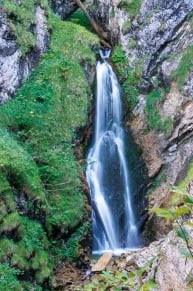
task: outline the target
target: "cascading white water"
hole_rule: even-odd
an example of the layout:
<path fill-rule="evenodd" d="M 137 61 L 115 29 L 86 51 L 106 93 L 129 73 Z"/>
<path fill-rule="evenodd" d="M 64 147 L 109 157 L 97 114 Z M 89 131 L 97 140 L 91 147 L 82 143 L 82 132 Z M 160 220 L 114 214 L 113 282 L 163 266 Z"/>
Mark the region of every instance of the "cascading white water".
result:
<path fill-rule="evenodd" d="M 135 211 L 135 207 L 132 203 L 132 195 L 130 191 L 130 183 L 124 144 L 125 138 L 125 134 L 122 125 L 122 115 L 119 83 L 110 65 L 106 60 L 109 57 L 110 51 L 102 51 L 101 49 L 100 53 L 102 60 L 97 63 L 96 71 L 97 73 L 97 87 L 96 106 L 95 127 L 93 140 L 93 144 L 88 153 L 87 160 L 87 166 L 86 175 L 90 190 L 92 209 L 93 233 L 93 254 L 100 254 L 111 250 L 115 254 L 119 254 L 139 247 L 140 241 L 138 231 L 136 224 Z"/>

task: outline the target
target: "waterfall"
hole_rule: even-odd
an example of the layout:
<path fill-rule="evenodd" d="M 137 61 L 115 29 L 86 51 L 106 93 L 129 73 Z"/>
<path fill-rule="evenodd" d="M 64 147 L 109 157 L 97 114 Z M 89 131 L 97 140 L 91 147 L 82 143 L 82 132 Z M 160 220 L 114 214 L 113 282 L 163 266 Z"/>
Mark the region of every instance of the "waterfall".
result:
<path fill-rule="evenodd" d="M 97 81 L 96 106 L 95 123 L 93 142 L 87 156 L 87 166 L 86 175 L 90 191 L 92 211 L 93 247 L 93 254 L 99 254 L 110 251 L 115 254 L 119 254 L 139 247 L 140 242 L 135 214 L 135 205 L 133 205 L 129 174 L 126 157 L 125 146 L 125 134 L 122 122 L 122 113 L 120 93 L 120 87 L 116 76 L 107 60 L 111 51 L 101 51 L 100 52 L 102 60 L 98 62 L 96 67 Z"/>

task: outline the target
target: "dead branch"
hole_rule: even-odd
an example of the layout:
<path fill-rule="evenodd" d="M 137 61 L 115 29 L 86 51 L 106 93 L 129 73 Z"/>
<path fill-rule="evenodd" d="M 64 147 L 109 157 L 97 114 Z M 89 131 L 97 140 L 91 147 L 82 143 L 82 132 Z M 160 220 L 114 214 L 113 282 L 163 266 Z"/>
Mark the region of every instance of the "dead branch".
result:
<path fill-rule="evenodd" d="M 79 0 L 74 0 L 74 1 L 84 13 L 90 22 L 95 31 L 98 35 L 100 38 L 101 44 L 105 46 L 106 47 L 111 48 L 111 45 L 105 40 L 106 38 L 106 34 L 103 30 L 91 17 L 87 11 L 85 7 L 81 1 Z"/>

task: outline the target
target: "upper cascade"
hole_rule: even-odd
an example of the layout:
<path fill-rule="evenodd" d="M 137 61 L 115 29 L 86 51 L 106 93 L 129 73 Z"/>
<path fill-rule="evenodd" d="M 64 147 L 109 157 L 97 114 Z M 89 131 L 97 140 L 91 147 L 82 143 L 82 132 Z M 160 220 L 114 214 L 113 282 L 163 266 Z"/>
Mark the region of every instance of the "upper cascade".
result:
<path fill-rule="evenodd" d="M 109 58 L 111 53 L 111 49 L 107 48 L 103 49 L 100 49 L 99 51 L 99 55 L 100 53 L 101 59 L 105 60 L 103 59 L 108 59 Z"/>

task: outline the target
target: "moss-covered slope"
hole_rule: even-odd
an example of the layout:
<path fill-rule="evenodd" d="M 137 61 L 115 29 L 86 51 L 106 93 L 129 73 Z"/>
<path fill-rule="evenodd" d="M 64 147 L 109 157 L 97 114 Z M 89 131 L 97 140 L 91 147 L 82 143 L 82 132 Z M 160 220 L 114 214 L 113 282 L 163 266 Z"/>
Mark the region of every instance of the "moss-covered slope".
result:
<path fill-rule="evenodd" d="M 17 290 L 30 290 L 33 284 L 37 290 L 42 283 L 45 291 L 50 286 L 48 282 L 51 278 L 54 262 L 73 254 L 66 246 L 70 246 L 66 241 L 70 233 L 76 229 L 77 236 L 73 237 L 74 248 L 73 252 L 77 252 L 78 240 L 87 228 L 87 224 L 82 224 L 84 213 L 84 196 L 82 192 L 79 174 L 81 170 L 74 156 L 73 142 L 76 137 L 76 129 L 86 125 L 87 111 L 91 94 L 81 63 L 86 61 L 91 64 L 95 64 L 95 57 L 90 48 L 98 42 L 97 38 L 82 27 L 69 22 L 63 22 L 50 12 L 50 24 L 52 28 L 52 36 L 50 50 L 43 58 L 41 62 L 18 92 L 16 98 L 8 101 L 4 106 L 0 107 L 0 253 L 0 275 L 4 271 L 4 276 L 0 283 L 0 289 L 10 290 L 13 288 Z"/>

